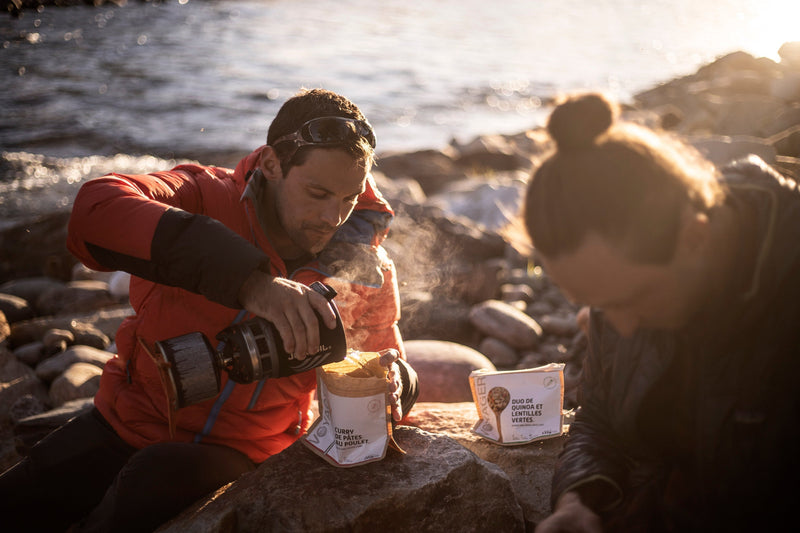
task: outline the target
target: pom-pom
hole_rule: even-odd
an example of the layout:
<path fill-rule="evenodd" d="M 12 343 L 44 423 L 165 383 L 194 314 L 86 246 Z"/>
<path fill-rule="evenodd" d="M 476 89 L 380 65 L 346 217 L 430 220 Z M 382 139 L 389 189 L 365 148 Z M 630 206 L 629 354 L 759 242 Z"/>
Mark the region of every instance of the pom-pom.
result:
<path fill-rule="evenodd" d="M 549 119 L 548 130 L 560 150 L 565 150 L 586 148 L 592 145 L 597 138 L 608 130 L 619 114 L 618 106 L 599 93 L 589 93 L 571 97 L 556 107 Z"/>

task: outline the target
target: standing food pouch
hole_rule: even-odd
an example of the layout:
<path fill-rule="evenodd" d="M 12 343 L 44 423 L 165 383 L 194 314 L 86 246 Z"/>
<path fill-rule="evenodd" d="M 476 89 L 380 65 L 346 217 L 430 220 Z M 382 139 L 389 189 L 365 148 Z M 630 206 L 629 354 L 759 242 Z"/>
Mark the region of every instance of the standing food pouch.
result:
<path fill-rule="evenodd" d="M 510 371 L 495 371 L 477 370 L 472 372 L 469 377 L 470 386 L 479 417 L 471 430 L 476 434 L 496 443 L 506 445 L 522 445 L 539 439 L 557 436 L 563 434 L 562 417 L 564 384 L 563 375 L 564 363 L 552 363 L 538 368 Z"/>
<path fill-rule="evenodd" d="M 302 439 L 309 448 L 334 466 L 350 467 L 384 459 L 389 444 L 401 451 L 392 438 L 391 412 L 388 393 L 387 369 L 379 363 L 379 353 L 350 351 L 344 360 L 326 365 L 317 368 L 317 393 L 320 415 Z"/>

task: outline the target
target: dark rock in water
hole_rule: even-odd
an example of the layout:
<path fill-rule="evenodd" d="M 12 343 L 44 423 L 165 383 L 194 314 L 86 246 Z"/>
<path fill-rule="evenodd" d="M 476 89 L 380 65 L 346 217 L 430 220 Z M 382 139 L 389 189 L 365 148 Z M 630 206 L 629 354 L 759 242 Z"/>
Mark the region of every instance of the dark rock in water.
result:
<path fill-rule="evenodd" d="M 449 437 L 408 427 L 398 427 L 394 434 L 405 455 L 390 449 L 382 461 L 351 468 L 334 468 L 298 442 L 262 463 L 256 471 L 244 475 L 233 484 L 202 500 L 157 531 L 161 532 L 202 533 L 238 531 L 327 532 L 426 531 L 480 532 L 487 531 L 525 532 L 523 513 L 508 477 L 500 468 L 481 459 Z"/>
<path fill-rule="evenodd" d="M 413 340 L 404 342 L 408 361 L 418 374 L 420 391 L 418 401 L 423 402 L 463 402 L 473 400 L 468 378 L 471 372 L 479 369 L 496 370 L 495 365 L 484 355 L 472 348 L 451 342 L 432 340 Z"/>

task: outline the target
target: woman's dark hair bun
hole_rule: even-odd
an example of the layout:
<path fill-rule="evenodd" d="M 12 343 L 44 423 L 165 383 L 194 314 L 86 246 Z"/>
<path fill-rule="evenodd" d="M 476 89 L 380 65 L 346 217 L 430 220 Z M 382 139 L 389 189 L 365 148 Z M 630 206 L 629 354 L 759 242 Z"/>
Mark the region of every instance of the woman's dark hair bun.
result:
<path fill-rule="evenodd" d="M 562 103 L 555 108 L 548 121 L 548 131 L 560 150 L 578 149 L 589 147 L 594 143 L 595 139 L 607 131 L 619 115 L 619 106 L 598 93 L 588 93 L 569 97 Z"/>

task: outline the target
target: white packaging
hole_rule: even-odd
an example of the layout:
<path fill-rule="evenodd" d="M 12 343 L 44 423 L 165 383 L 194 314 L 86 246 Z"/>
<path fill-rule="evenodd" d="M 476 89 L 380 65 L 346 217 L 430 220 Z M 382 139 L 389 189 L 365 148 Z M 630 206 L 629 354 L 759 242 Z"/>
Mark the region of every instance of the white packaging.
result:
<path fill-rule="evenodd" d="M 563 377 L 564 363 L 552 363 L 538 368 L 510 371 L 491 371 L 481 370 L 473 371 L 469 377 L 470 386 L 479 417 L 471 430 L 476 434 L 491 441 L 505 445 L 521 445 L 540 439 L 558 436 L 563 433 L 562 418 L 564 382 Z"/>
<path fill-rule="evenodd" d="M 350 467 L 383 459 L 390 444 L 396 447 L 392 438 L 391 414 L 388 398 L 388 383 L 386 379 L 386 370 L 379 365 L 377 353 L 365 353 L 351 352 L 344 361 L 317 368 L 317 391 L 320 415 L 303 438 L 303 442 L 313 451 L 335 466 Z"/>

